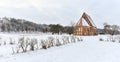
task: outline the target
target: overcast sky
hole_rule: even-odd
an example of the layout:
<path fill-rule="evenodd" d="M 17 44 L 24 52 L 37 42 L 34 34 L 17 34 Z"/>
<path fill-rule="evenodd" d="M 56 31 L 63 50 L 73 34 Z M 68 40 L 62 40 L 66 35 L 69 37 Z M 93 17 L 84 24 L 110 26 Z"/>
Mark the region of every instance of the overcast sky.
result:
<path fill-rule="evenodd" d="M 3 16 L 9 17 L 20 18 L 24 19 L 38 23 L 45 24 L 43 23 L 48 24 L 55 24 L 70 25 L 71 20 L 72 21 L 77 22 L 81 16 L 83 12 L 85 12 L 89 14 L 93 20 L 97 27 L 103 28 L 102 27 L 103 23 L 106 22 L 109 24 L 115 24 L 120 25 L 120 0 L 0 0 L 0 17 L 5 17 Z"/>

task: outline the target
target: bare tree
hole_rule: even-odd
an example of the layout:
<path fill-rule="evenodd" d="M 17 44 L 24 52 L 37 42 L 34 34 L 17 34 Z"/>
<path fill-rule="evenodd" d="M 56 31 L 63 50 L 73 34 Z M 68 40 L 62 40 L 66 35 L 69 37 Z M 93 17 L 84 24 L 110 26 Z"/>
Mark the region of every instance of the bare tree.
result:
<path fill-rule="evenodd" d="M 112 25 L 111 27 L 112 31 L 111 35 L 117 34 L 115 33 L 119 30 L 119 26 L 115 25 Z"/>
<path fill-rule="evenodd" d="M 72 34 L 74 32 L 74 28 L 76 24 L 74 21 L 71 21 L 70 23 L 71 29 L 69 31 L 71 32 L 68 34 Z"/>
<path fill-rule="evenodd" d="M 74 27 L 76 24 L 74 21 L 71 21 L 70 24 L 70 26 Z"/>
<path fill-rule="evenodd" d="M 109 24 L 105 22 L 104 24 L 103 22 L 104 28 L 104 30 L 105 34 L 109 34 L 110 26 Z"/>

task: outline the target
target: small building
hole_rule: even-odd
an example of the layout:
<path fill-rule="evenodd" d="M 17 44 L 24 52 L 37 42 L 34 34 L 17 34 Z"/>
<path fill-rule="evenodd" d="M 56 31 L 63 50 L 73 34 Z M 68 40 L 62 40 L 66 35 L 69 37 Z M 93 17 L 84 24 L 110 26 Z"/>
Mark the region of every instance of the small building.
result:
<path fill-rule="evenodd" d="M 84 36 L 88 36 L 97 35 L 98 33 L 97 34 L 97 29 L 95 25 L 90 17 L 91 16 L 89 16 L 84 12 L 82 16 L 74 28 L 74 30 L 73 34 L 75 35 Z M 83 24 L 83 21 L 87 22 L 88 26 Z"/>

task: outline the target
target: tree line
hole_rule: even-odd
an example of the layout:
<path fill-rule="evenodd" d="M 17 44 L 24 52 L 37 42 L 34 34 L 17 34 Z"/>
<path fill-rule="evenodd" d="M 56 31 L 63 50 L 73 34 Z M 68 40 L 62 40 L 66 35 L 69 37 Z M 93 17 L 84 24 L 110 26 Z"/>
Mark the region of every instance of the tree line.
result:
<path fill-rule="evenodd" d="M 57 33 L 58 34 L 66 33 L 71 34 L 73 33 L 73 27 L 71 26 L 63 26 L 59 24 L 49 24 L 51 25 L 43 24 L 38 24 L 22 19 L 18 19 L 12 18 L 2 17 L 4 18 L 0 18 L 0 31 L 3 32 L 44 32 L 42 33 L 51 32 L 53 34 Z"/>

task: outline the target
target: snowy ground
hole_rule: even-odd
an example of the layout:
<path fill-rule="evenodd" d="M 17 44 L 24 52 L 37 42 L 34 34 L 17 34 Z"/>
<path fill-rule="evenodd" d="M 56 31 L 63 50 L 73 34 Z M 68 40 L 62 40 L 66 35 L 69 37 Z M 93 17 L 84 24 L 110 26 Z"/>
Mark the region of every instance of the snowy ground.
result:
<path fill-rule="evenodd" d="M 81 42 L 71 43 L 57 47 L 53 47 L 46 50 L 42 49 L 40 50 L 32 51 L 25 53 L 21 53 L 12 55 L 12 47 L 15 45 L 9 45 L 10 39 L 17 41 L 18 39 L 19 38 L 25 36 L 23 37 L 36 38 L 39 40 L 46 38 L 50 36 L 54 36 L 52 37 L 59 36 L 69 36 L 67 35 L 53 35 L 41 34 L 43 35 L 39 34 L 2 34 L 1 32 L 0 37 L 1 42 L 0 51 L 0 62 L 120 62 L 120 45 L 119 40 L 116 40 L 116 42 L 112 42 L 108 41 L 109 35 L 103 36 L 105 35 L 93 36 L 82 36 L 83 41 Z M 100 41 L 99 39 L 101 38 L 105 40 L 104 41 Z M 7 41 L 7 44 L 5 45 L 4 46 L 4 41 Z M 120 36 L 115 36 L 114 39 L 116 39 Z"/>

